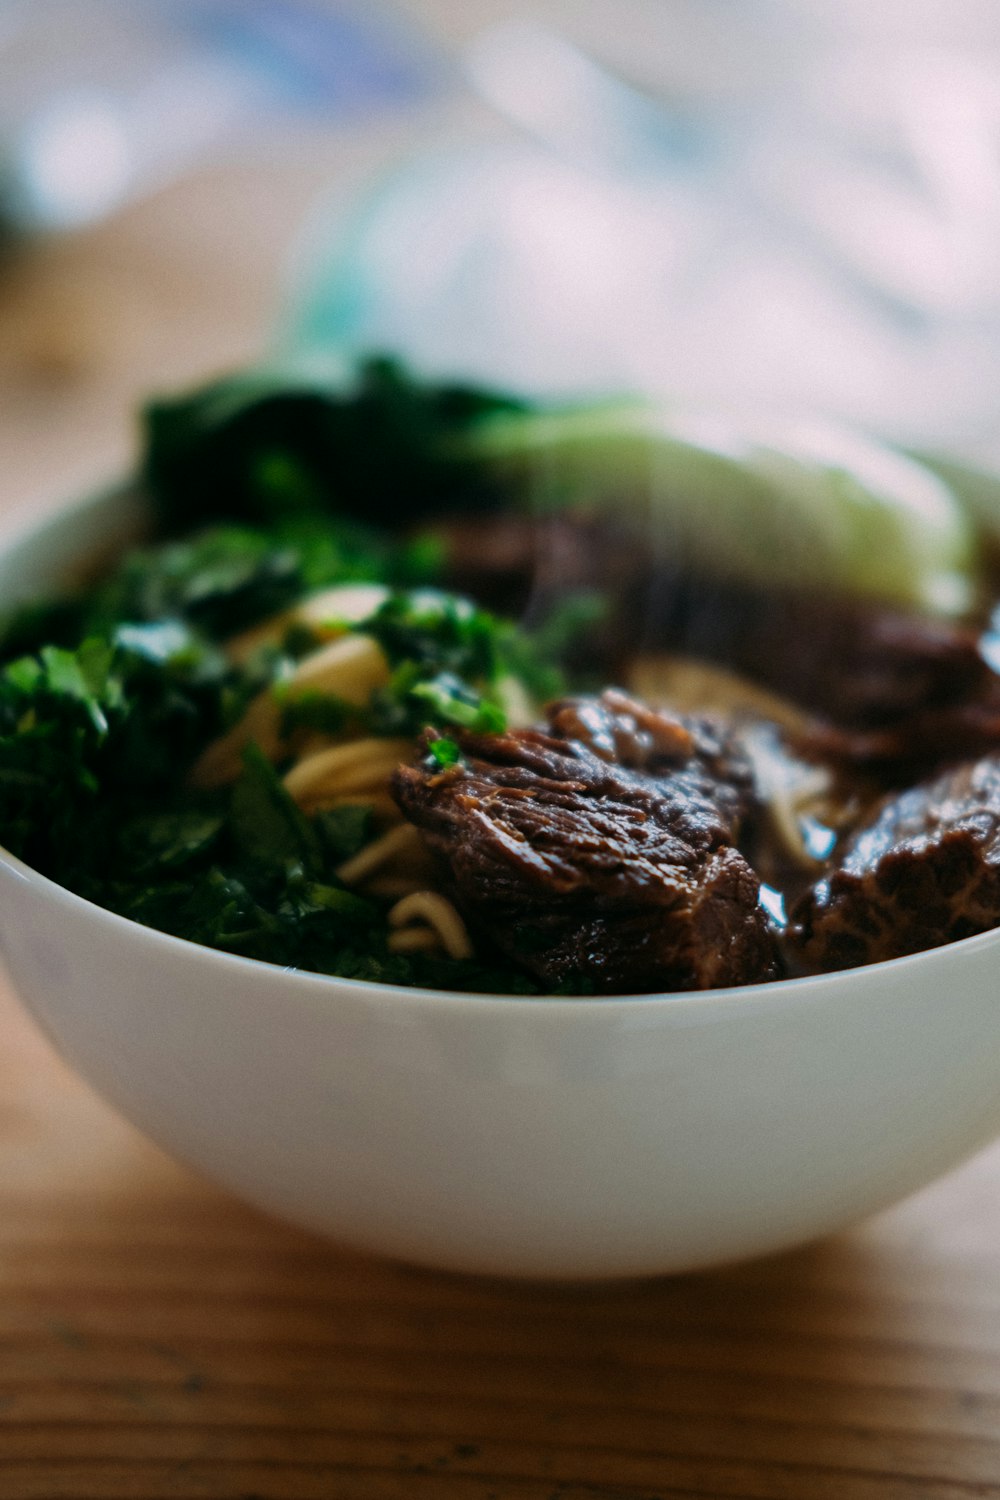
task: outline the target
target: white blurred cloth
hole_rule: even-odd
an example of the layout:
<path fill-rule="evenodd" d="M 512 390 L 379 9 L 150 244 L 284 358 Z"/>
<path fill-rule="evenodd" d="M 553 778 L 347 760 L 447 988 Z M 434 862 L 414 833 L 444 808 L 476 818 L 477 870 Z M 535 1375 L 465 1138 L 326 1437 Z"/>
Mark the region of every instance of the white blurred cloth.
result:
<path fill-rule="evenodd" d="M 924 0 L 661 0 L 615 8 L 624 34 L 635 17 L 645 45 L 644 82 L 656 85 L 656 100 L 629 89 L 554 32 L 531 22 L 504 24 L 475 39 L 465 57 L 468 74 L 479 93 L 516 126 L 506 144 L 464 145 L 422 154 L 368 195 L 353 217 L 319 226 L 302 256 L 294 335 L 306 341 L 399 347 L 430 368 L 570 393 L 626 385 L 713 404 L 756 403 L 841 417 L 911 445 L 1000 458 L 1000 5 Z M 607 52 L 622 60 L 629 44 L 609 27 Z"/>

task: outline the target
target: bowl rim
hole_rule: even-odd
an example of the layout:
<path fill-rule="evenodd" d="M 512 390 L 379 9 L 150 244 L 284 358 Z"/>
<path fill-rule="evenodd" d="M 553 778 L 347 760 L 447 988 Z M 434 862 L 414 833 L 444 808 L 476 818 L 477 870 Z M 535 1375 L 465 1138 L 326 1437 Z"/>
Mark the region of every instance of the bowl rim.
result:
<path fill-rule="evenodd" d="M 1000 927 L 946 944 L 894 958 L 851 968 L 707 990 L 636 992 L 592 995 L 516 994 L 400 985 L 280 965 L 195 942 L 133 920 L 82 896 L 30 866 L 0 845 L 0 868 L 47 899 L 68 905 L 90 920 L 108 924 L 131 938 L 199 964 L 253 976 L 259 984 L 290 988 L 298 1000 L 325 999 L 323 992 L 331 989 L 369 1002 L 454 1009 L 463 1008 L 521 1014 L 527 1009 L 534 1015 L 613 1015 L 623 1018 L 656 1013 L 659 1019 L 674 1017 L 679 1024 L 716 1019 L 734 1007 L 740 1014 L 763 1013 L 819 1003 L 844 987 L 858 988 L 866 975 L 903 980 L 914 965 L 946 962 L 948 953 L 1000 947 Z M 287 1004 L 292 995 L 283 994 L 280 1001 Z"/>
<path fill-rule="evenodd" d="M 43 895 L 126 930 L 135 939 L 189 953 L 191 960 L 256 975 L 261 982 L 282 976 L 303 998 L 330 986 L 376 1003 L 384 999 L 455 1008 L 469 1002 L 483 1010 L 498 1006 L 512 1016 L 529 1007 L 532 1013 L 647 1014 L 653 1011 L 689 1020 L 691 1010 L 706 1021 L 733 1006 L 745 1013 L 753 1006 L 758 1012 L 810 1003 L 847 984 L 853 989 L 852 976 L 877 975 L 905 976 L 916 963 L 925 967 L 952 952 L 971 953 L 981 948 L 1000 947 L 1000 926 L 945 944 L 889 959 L 848 968 L 705 990 L 633 992 L 587 995 L 451 990 L 359 979 L 277 964 L 202 944 L 135 921 L 72 891 L 20 859 L 0 843 L 0 869 Z M 40 517 L 21 505 L 0 519 L 0 567 L 12 552 L 55 540 L 65 524 L 77 519 L 85 524 L 116 508 L 133 517 L 140 535 L 149 519 L 149 500 L 134 472 L 45 511 Z M 69 574 L 86 562 L 86 556 L 71 557 L 64 570 Z"/>

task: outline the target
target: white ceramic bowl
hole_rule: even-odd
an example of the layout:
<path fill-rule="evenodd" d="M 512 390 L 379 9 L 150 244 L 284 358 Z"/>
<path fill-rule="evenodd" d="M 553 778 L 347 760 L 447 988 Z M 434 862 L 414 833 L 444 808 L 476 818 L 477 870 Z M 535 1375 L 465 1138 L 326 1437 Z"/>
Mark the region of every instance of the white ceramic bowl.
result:
<path fill-rule="evenodd" d="M 107 913 L 0 854 L 0 946 L 17 990 L 63 1054 L 108 1099 L 166 1149 L 266 1210 L 354 1245 L 420 1263 L 469 1271 L 533 1276 L 604 1277 L 687 1270 L 795 1245 L 850 1223 L 933 1179 L 1000 1132 L 1000 931 L 901 960 L 835 975 L 713 993 L 594 999 L 489 998 L 394 988 L 286 971 L 175 940 Z M 130 503 L 119 494 L 91 503 L 0 549 L 0 598 L 32 596 L 129 521 Z"/>

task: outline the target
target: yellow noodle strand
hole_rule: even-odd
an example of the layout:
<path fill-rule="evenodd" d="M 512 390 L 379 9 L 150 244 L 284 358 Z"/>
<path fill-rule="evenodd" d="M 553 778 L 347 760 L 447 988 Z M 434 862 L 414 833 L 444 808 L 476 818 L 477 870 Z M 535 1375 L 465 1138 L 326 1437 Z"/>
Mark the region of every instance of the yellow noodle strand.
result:
<path fill-rule="evenodd" d="M 778 695 L 729 670 L 693 657 L 656 655 L 639 657 L 630 668 L 627 685 L 630 692 L 654 707 L 668 707 L 678 712 L 706 712 L 743 713 L 767 719 L 790 731 L 801 730 L 807 722 L 807 716 L 795 705 Z"/>
<path fill-rule="evenodd" d="M 410 742 L 402 739 L 364 738 L 325 748 L 296 762 L 284 777 L 285 788 L 296 801 L 321 795 L 338 795 L 347 785 L 356 786 L 359 771 L 361 775 L 360 784 L 378 789 L 397 766 L 409 756 L 411 749 Z"/>
<path fill-rule="evenodd" d="M 438 892 L 423 890 L 404 897 L 389 911 L 388 921 L 391 928 L 403 928 L 412 923 L 422 923 L 432 928 L 438 935 L 442 946 L 449 957 L 458 960 L 472 957 L 474 950 L 465 925 L 453 904 Z"/>
<path fill-rule="evenodd" d="M 293 699 L 307 692 L 324 692 L 332 694 L 353 706 L 366 707 L 372 690 L 387 683 L 389 675 L 388 663 L 379 644 L 369 636 L 355 634 L 335 640 L 303 658 L 285 684 L 285 693 Z"/>
<path fill-rule="evenodd" d="M 357 583 L 334 586 L 307 597 L 292 607 L 275 615 L 229 639 L 225 645 L 226 653 L 233 662 L 243 663 L 264 645 L 280 645 L 288 631 L 296 625 L 306 626 L 324 641 L 343 636 L 350 627 L 366 620 L 385 602 L 389 592 L 383 585 Z"/>
<path fill-rule="evenodd" d="M 387 949 L 393 953 L 403 953 L 440 950 L 441 945 L 439 935 L 435 929 L 427 927 L 416 927 L 390 933 L 387 939 Z"/>
<path fill-rule="evenodd" d="M 337 869 L 336 873 L 339 879 L 348 885 L 357 884 L 379 869 L 388 861 L 421 846 L 420 834 L 410 823 L 403 823 L 384 834 L 366 846 Z"/>
<path fill-rule="evenodd" d="M 217 787 L 235 779 L 240 773 L 242 752 L 250 742 L 255 742 L 270 761 L 278 759 L 282 750 L 281 721 L 285 704 L 311 692 L 328 693 L 353 706 L 366 706 L 373 691 L 388 682 L 389 664 L 377 642 L 366 636 L 352 635 L 337 640 L 304 658 L 291 675 L 275 686 L 270 687 L 253 700 L 243 717 L 228 733 L 208 746 L 192 769 L 191 782 L 199 787 Z"/>

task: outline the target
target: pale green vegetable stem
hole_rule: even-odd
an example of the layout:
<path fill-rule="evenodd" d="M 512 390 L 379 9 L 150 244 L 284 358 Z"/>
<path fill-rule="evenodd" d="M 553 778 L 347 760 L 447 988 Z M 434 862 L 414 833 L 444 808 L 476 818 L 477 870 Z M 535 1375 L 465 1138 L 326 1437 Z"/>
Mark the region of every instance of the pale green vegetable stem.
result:
<path fill-rule="evenodd" d="M 645 536 L 651 551 L 667 560 L 745 582 L 873 599 L 942 616 L 962 616 L 974 603 L 978 556 L 974 529 L 947 483 L 912 458 L 837 429 L 806 425 L 791 426 L 739 425 L 636 403 L 496 418 L 477 430 L 465 451 L 488 462 L 523 505 L 540 511 L 566 506 L 597 514 L 618 511 Z"/>

